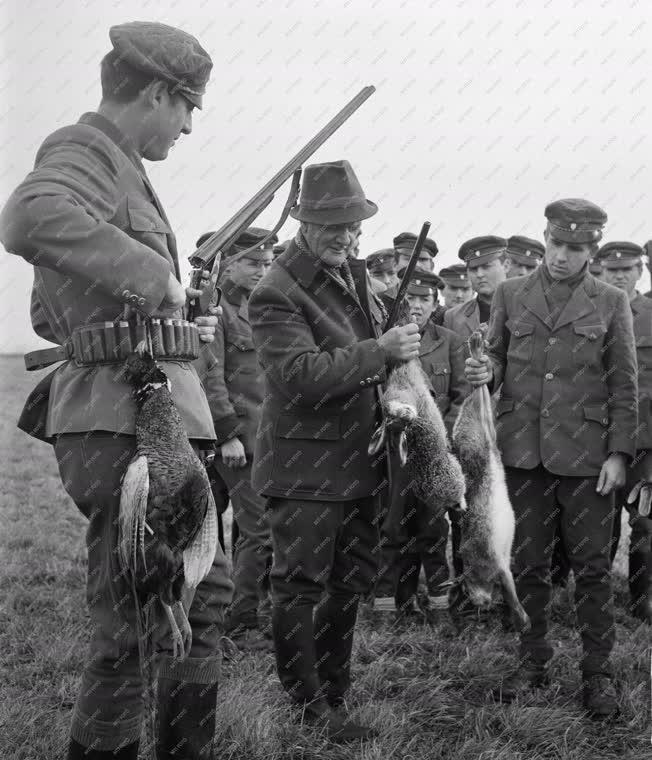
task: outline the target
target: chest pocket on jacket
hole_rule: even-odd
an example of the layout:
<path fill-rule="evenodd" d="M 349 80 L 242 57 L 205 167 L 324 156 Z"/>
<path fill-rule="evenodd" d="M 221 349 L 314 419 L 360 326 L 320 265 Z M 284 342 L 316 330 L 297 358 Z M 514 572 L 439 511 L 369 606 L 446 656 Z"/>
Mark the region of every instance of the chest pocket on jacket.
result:
<path fill-rule="evenodd" d="M 450 379 L 451 371 L 449 365 L 441 363 L 435 363 L 425 362 L 424 369 L 431 383 L 437 397 L 449 395 Z"/>
<path fill-rule="evenodd" d="M 573 325 L 573 331 L 572 344 L 571 348 L 576 365 L 581 368 L 587 366 L 593 366 L 602 364 L 604 341 L 607 330 L 603 324 L 594 324 L 592 325 Z"/>
<path fill-rule="evenodd" d="M 507 320 L 506 326 L 510 333 L 509 344 L 507 355 L 508 359 L 523 362 L 529 361 L 533 355 L 535 337 L 533 324 L 514 320 Z"/>
<path fill-rule="evenodd" d="M 155 207 L 151 205 L 147 205 L 142 201 L 138 201 L 128 198 L 127 201 L 127 207 L 129 219 L 129 224 L 132 230 L 141 233 L 157 233 L 166 235 L 171 233 L 170 228 L 161 217 Z"/>
<path fill-rule="evenodd" d="M 644 335 L 636 338 L 636 349 L 638 365 L 638 371 L 640 376 L 648 372 L 652 371 L 652 335 Z M 639 392 L 644 389 L 639 388 Z"/>
<path fill-rule="evenodd" d="M 235 380 L 237 376 L 244 374 L 251 374 L 258 371 L 257 359 L 251 335 L 239 333 L 227 334 L 225 342 L 225 378 L 227 382 Z"/>

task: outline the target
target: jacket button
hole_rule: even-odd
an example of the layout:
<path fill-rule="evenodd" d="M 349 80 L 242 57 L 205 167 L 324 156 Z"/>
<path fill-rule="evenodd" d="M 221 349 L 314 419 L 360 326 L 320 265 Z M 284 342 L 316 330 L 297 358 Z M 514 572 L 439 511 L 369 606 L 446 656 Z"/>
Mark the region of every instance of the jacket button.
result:
<path fill-rule="evenodd" d="M 123 298 L 128 299 L 130 299 L 129 298 L 131 294 L 129 290 L 124 290 L 122 294 Z"/>
<path fill-rule="evenodd" d="M 373 382 L 371 377 L 367 377 L 366 379 L 366 383 L 369 384 L 371 384 Z"/>
<path fill-rule="evenodd" d="M 132 303 L 137 303 L 139 298 L 136 294 L 132 294 L 129 299 Z"/>
<path fill-rule="evenodd" d="M 361 385 L 359 386 L 363 386 L 365 385 L 365 381 L 363 380 L 361 380 L 359 384 Z"/>
<path fill-rule="evenodd" d="M 548 418 L 550 414 L 549 410 L 547 409 L 543 409 L 541 412 L 541 417 L 546 418 Z"/>
<path fill-rule="evenodd" d="M 554 379 L 554 374 L 549 372 L 545 374 L 545 378 L 546 380 L 550 380 Z"/>
<path fill-rule="evenodd" d="M 138 299 L 138 305 L 141 306 L 141 307 L 145 305 L 146 301 L 147 300 L 143 297 L 142 297 Z"/>
<path fill-rule="evenodd" d="M 557 341 L 557 338 L 553 337 L 548 338 L 548 342 L 550 345 L 554 345 Z"/>
<path fill-rule="evenodd" d="M 596 338 L 597 337 L 595 333 L 591 333 L 589 336 L 589 337 L 591 340 L 595 340 Z"/>
<path fill-rule="evenodd" d="M 379 375 L 375 375 L 373 379 L 373 380 L 377 382 L 377 381 L 381 380 L 380 379 Z"/>
<path fill-rule="evenodd" d="M 520 336 L 520 332 L 519 330 L 515 330 L 514 333 L 515 336 L 518 337 Z"/>
<path fill-rule="evenodd" d="M 602 423 L 606 425 L 609 423 L 609 419 L 608 417 L 604 417 L 603 419 L 602 417 Z"/>

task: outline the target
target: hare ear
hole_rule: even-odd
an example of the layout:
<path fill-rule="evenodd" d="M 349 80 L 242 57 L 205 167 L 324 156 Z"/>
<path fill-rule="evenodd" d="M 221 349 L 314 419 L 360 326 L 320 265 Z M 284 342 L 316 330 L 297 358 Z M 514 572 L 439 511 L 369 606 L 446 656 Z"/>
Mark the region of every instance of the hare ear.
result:
<path fill-rule="evenodd" d="M 386 422 L 383 420 L 377 428 L 372 437 L 368 447 L 368 455 L 375 455 L 381 448 L 385 442 L 386 430 Z"/>
<path fill-rule="evenodd" d="M 407 459 L 408 453 L 407 442 L 407 438 L 405 430 L 402 430 L 399 437 L 399 455 L 401 466 L 405 466 Z"/>

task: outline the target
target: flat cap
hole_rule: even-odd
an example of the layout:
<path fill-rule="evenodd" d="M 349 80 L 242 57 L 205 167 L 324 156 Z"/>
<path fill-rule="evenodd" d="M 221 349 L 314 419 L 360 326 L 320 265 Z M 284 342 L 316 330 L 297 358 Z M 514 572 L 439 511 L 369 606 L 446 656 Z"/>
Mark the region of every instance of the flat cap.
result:
<path fill-rule="evenodd" d="M 415 270 L 408 284 L 407 295 L 417 295 L 424 296 L 431 295 L 437 298 L 437 290 L 441 288 L 443 282 L 437 274 L 420 270 Z M 401 280 L 406 270 L 406 267 L 402 267 L 397 274 Z"/>
<path fill-rule="evenodd" d="M 111 27 L 109 31 L 110 41 L 121 60 L 140 71 L 173 84 L 172 92 L 177 91 L 198 108 L 202 109 L 202 98 L 213 65 L 210 56 L 193 36 L 177 28 L 156 22 L 135 21 Z"/>
<path fill-rule="evenodd" d="M 527 266 L 536 267 L 541 263 L 545 253 L 545 248 L 543 244 L 533 239 L 528 238 L 524 236 L 515 235 L 508 238 L 507 245 L 507 254 L 516 262 Z"/>
<path fill-rule="evenodd" d="M 602 236 L 602 229 L 608 218 L 606 212 L 595 204 L 587 200 L 571 198 L 552 202 L 545 209 L 545 216 L 548 220 L 548 230 L 555 239 L 570 243 L 598 243 Z"/>
<path fill-rule="evenodd" d="M 246 250 L 255 248 L 247 254 L 248 257 L 255 258 L 257 253 L 262 253 L 272 249 L 274 244 L 278 242 L 278 236 L 274 235 L 262 245 L 262 241 L 272 231 L 261 228 L 250 227 L 245 230 L 227 250 L 223 252 L 226 258 L 231 259 Z M 210 231 L 203 234 L 196 242 L 196 246 L 199 247 L 214 234 L 215 231 Z"/>
<path fill-rule="evenodd" d="M 642 247 L 632 242 L 616 241 L 604 244 L 598 251 L 595 258 L 603 267 L 608 269 L 621 267 L 623 264 L 628 265 L 641 262 L 644 251 Z"/>
<path fill-rule="evenodd" d="M 393 238 L 394 251 L 405 248 L 413 249 L 417 239 L 417 235 L 409 232 L 404 232 Z M 439 251 L 437 244 L 433 239 L 426 237 L 424 241 L 423 250 L 427 251 L 433 259 Z"/>
<path fill-rule="evenodd" d="M 464 261 L 469 268 L 474 268 L 481 265 L 486 264 L 506 253 L 507 245 L 507 240 L 503 238 L 495 236 L 480 236 L 464 242 L 458 251 L 458 257 Z"/>
<path fill-rule="evenodd" d="M 439 276 L 442 281 L 442 288 L 446 285 L 461 287 L 470 287 L 470 283 L 465 265 L 461 264 L 458 264 L 448 267 L 440 269 Z"/>
<path fill-rule="evenodd" d="M 367 269 L 372 273 L 396 272 L 396 268 L 395 253 L 393 248 L 385 248 L 372 253 L 366 257 L 366 261 Z"/>

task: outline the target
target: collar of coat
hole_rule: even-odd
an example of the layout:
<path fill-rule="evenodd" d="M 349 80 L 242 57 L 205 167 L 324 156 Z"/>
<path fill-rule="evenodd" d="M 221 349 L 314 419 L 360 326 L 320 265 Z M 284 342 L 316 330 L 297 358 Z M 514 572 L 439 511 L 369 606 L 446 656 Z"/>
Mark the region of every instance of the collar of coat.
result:
<path fill-rule="evenodd" d="M 142 172 L 144 172 L 144 167 L 137 151 L 135 143 L 118 128 L 115 124 L 105 117 L 98 113 L 94 112 L 87 112 L 80 117 L 79 123 L 90 125 L 104 133 L 107 137 L 119 147 L 122 151 L 137 167 Z"/>
<path fill-rule="evenodd" d="M 421 336 L 419 354 L 421 356 L 431 352 L 441 344 L 444 340 L 435 324 L 429 318 L 422 332 Z"/>
<path fill-rule="evenodd" d="M 630 304 L 632 311 L 636 313 L 647 311 L 652 311 L 652 301 L 649 296 L 637 292 L 635 296 L 631 299 Z"/>
<path fill-rule="evenodd" d="M 220 285 L 223 296 L 228 302 L 235 306 L 240 307 L 242 303 L 248 301 L 250 293 L 235 283 L 231 279 L 227 278 Z"/>
<path fill-rule="evenodd" d="M 287 270 L 291 272 L 304 287 L 310 287 L 317 277 L 319 273 L 326 273 L 320 261 L 316 256 L 307 255 L 299 249 L 294 240 L 292 240 L 285 252 L 278 260 Z M 349 265 L 353 278 L 356 283 L 366 282 L 367 267 L 363 260 L 349 259 Z"/>
<path fill-rule="evenodd" d="M 552 328 L 556 330 L 588 315 L 595 311 L 596 307 L 593 299 L 599 294 L 599 282 L 591 276 L 586 276 L 573 290 L 571 296 Z M 549 327 L 549 311 L 544 292 L 545 282 L 539 267 L 535 272 L 522 278 L 516 278 L 512 280 L 506 280 L 505 283 L 513 282 L 518 289 L 517 296 L 525 308 Z"/>

